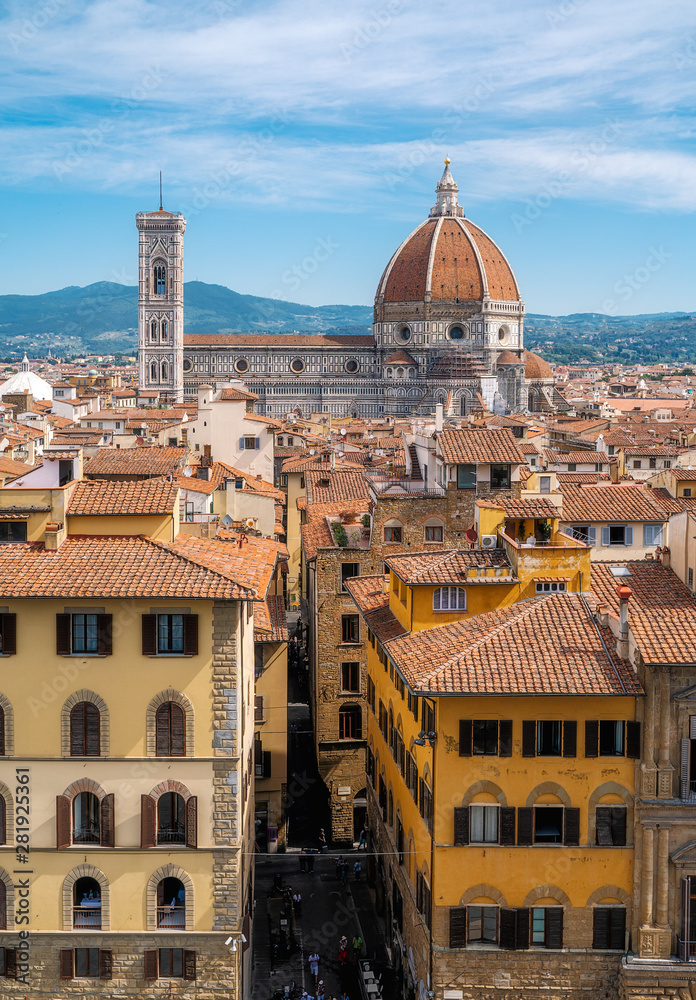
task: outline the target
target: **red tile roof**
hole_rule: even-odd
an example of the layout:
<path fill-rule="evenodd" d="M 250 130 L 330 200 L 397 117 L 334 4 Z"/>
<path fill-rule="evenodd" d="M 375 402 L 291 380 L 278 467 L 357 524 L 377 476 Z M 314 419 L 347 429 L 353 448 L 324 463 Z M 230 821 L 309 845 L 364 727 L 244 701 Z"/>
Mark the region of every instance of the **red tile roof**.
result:
<path fill-rule="evenodd" d="M 599 627 L 585 601 L 576 593 L 532 599 L 509 607 L 392 640 L 387 645 L 388 654 L 414 691 L 471 694 L 564 695 L 618 695 L 642 693 L 637 679 L 629 664 L 610 653 L 612 641 L 608 630 Z"/>
<path fill-rule="evenodd" d="M 354 577 L 347 580 L 345 585 L 368 627 L 375 635 L 380 642 L 384 643 L 408 633 L 389 608 L 389 596 L 384 590 L 385 577 L 379 576 L 369 576 L 367 577 Z"/>
<path fill-rule="evenodd" d="M 492 501 L 482 500 L 476 501 L 477 506 L 503 509 L 507 518 L 527 518 L 531 519 L 552 518 L 560 518 L 559 510 L 552 501 L 542 496 L 524 498 L 508 497 L 497 497 Z"/>
<path fill-rule="evenodd" d="M 367 500 L 369 495 L 367 482 L 363 473 L 358 471 L 333 469 L 326 471 L 305 471 L 305 488 L 308 505 L 322 504 L 339 502 L 343 500 Z"/>
<path fill-rule="evenodd" d="M 82 481 L 77 484 L 70 500 L 68 511 L 69 516 L 83 515 L 87 516 L 116 514 L 121 515 L 152 515 L 173 513 L 178 494 L 177 484 L 164 479 L 121 482 L 93 481 Z"/>
<path fill-rule="evenodd" d="M 517 579 L 504 550 L 459 549 L 451 550 L 429 551 L 394 555 L 384 559 L 386 564 L 401 580 L 409 585 L 454 585 L 472 582 L 509 582 Z M 468 570 L 479 567 L 492 567 L 504 572 L 502 577 L 468 577 Z"/>
<path fill-rule="evenodd" d="M 278 544 L 273 540 L 229 532 L 225 536 L 230 540 L 202 538 L 181 534 L 168 546 L 178 554 L 197 561 L 214 571 L 229 577 L 244 586 L 253 590 L 264 599 L 271 581 L 278 556 Z"/>
<path fill-rule="evenodd" d="M 240 401 L 255 400 L 259 398 L 257 394 L 235 387 L 229 386 L 223 388 L 220 392 L 219 400 L 228 401 Z"/>
<path fill-rule="evenodd" d="M 472 429 L 446 430 L 437 436 L 437 450 L 445 464 L 488 464 L 492 463 L 523 464 L 525 460 L 511 431 L 506 428 L 493 430 L 489 429 Z"/>
<path fill-rule="evenodd" d="M 636 521 L 665 521 L 669 513 L 654 492 L 644 485 L 599 484 L 586 486 L 564 486 L 562 490 L 563 504 L 563 522 L 577 523 L 603 521 L 619 522 Z"/>
<path fill-rule="evenodd" d="M 281 595 L 269 595 L 264 602 L 255 601 L 253 606 L 254 612 L 254 638 L 256 642 L 288 642 L 289 636 L 284 600 Z"/>
<path fill-rule="evenodd" d="M 84 476 L 98 478 L 104 475 L 116 476 L 121 475 L 139 475 L 145 477 L 151 477 L 174 474 L 183 470 L 187 453 L 187 448 L 166 447 L 162 448 L 146 448 L 114 449 L 108 448 L 100 449 L 97 454 L 86 463 L 84 470 Z"/>

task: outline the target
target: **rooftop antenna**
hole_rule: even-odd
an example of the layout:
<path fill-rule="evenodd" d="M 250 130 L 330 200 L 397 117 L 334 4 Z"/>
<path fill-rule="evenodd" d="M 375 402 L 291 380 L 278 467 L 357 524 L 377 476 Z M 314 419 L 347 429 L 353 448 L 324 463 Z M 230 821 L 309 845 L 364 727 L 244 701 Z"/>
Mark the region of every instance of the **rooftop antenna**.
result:
<path fill-rule="evenodd" d="M 163 210 L 162 187 L 162 172 L 160 169 L 159 176 L 159 182 L 160 196 L 159 211 Z"/>

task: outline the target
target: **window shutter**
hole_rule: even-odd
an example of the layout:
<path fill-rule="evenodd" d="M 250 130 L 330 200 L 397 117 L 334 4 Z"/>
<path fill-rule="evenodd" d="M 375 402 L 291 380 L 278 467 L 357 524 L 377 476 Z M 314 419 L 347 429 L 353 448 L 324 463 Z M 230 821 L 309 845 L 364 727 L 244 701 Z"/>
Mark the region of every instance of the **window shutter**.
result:
<path fill-rule="evenodd" d="M 612 844 L 615 846 L 626 846 L 627 809 L 621 806 L 615 806 L 611 808 L 611 830 Z"/>
<path fill-rule="evenodd" d="M 112 977 L 112 951 L 107 949 L 99 949 L 99 977 L 103 980 L 110 980 Z"/>
<path fill-rule="evenodd" d="M 197 796 L 190 796 L 186 803 L 185 824 L 185 834 L 186 846 L 193 849 L 197 848 Z"/>
<path fill-rule="evenodd" d="M 0 890 L 0 929 L 5 930 L 7 929 L 7 892 L 5 883 L 0 879 L 0 884 L 2 887 Z"/>
<path fill-rule="evenodd" d="M 509 909 L 501 908 L 499 916 L 499 945 L 502 950 L 515 950 L 517 946 L 517 911 L 513 909 Z"/>
<path fill-rule="evenodd" d="M 100 614 L 98 617 L 98 651 L 100 655 L 112 655 L 112 614 Z"/>
<path fill-rule="evenodd" d="M 585 720 L 585 758 L 593 758 L 598 756 L 599 742 L 599 722 L 596 720 Z"/>
<path fill-rule="evenodd" d="M 15 979 L 17 978 L 17 948 L 5 948 L 5 974 L 6 978 Z"/>
<path fill-rule="evenodd" d="M 622 907 L 609 908 L 609 930 L 608 947 L 613 950 L 625 950 L 626 909 Z"/>
<path fill-rule="evenodd" d="M 597 844 L 601 846 L 613 846 L 612 836 L 611 807 L 603 806 L 596 806 L 596 834 Z"/>
<path fill-rule="evenodd" d="M 499 756 L 504 757 L 512 757 L 512 741 L 513 725 L 512 720 L 501 720 L 499 724 Z"/>
<path fill-rule="evenodd" d="M 84 754 L 88 756 L 100 756 L 100 713 L 98 708 L 93 704 L 88 702 L 78 707 L 82 709 L 84 721 Z"/>
<path fill-rule="evenodd" d="M 70 752 L 71 756 L 85 756 L 85 720 L 84 703 L 79 703 L 71 709 L 70 718 Z"/>
<path fill-rule="evenodd" d="M 603 526 L 601 530 L 602 536 L 602 546 L 610 546 L 610 530 L 609 526 Z"/>
<path fill-rule="evenodd" d="M 580 812 L 579 808 L 566 807 L 564 810 L 564 844 L 568 846 L 578 846 L 580 833 Z"/>
<path fill-rule="evenodd" d="M 633 526 L 627 525 L 624 530 L 624 544 L 627 546 L 631 546 L 633 543 Z"/>
<path fill-rule="evenodd" d="M 466 846 L 469 842 L 469 811 L 468 807 L 454 807 L 454 846 Z"/>
<path fill-rule="evenodd" d="M 517 837 L 517 844 L 523 846 L 531 845 L 533 842 L 533 808 L 521 807 L 517 811 L 517 824 L 518 828 Z"/>
<path fill-rule="evenodd" d="M 245 450 L 245 439 L 246 438 L 242 437 L 239 440 L 239 446 L 240 450 Z"/>
<path fill-rule="evenodd" d="M 588 544 L 592 546 L 596 546 L 597 532 L 596 526 L 588 526 L 587 538 Z"/>
<path fill-rule="evenodd" d="M 688 799 L 690 792 L 690 748 L 691 742 L 689 738 L 681 740 L 681 760 L 680 783 L 681 799 Z"/>
<path fill-rule="evenodd" d="M 467 914 L 466 907 L 452 907 L 449 911 L 450 930 L 449 941 L 449 946 L 451 949 L 466 948 L 466 920 Z"/>
<path fill-rule="evenodd" d="M 156 805 L 155 800 L 151 795 L 143 794 L 141 798 L 141 849 L 153 848 L 155 844 L 155 817 Z"/>
<path fill-rule="evenodd" d="M 106 847 L 114 848 L 114 794 L 112 793 L 105 796 L 102 800 L 100 806 L 100 845 Z"/>
<path fill-rule="evenodd" d="M 69 797 L 59 794 L 56 798 L 57 845 L 57 849 L 61 850 L 70 846 L 71 836 L 71 803 Z"/>
<path fill-rule="evenodd" d="M 563 944 L 563 907 L 549 907 L 546 911 L 546 947 L 550 949 L 562 950 Z"/>
<path fill-rule="evenodd" d="M 514 807 L 500 807 L 500 844 L 510 846 L 515 845 L 515 813 L 516 811 Z"/>
<path fill-rule="evenodd" d="M 70 632 L 71 616 L 68 614 L 56 614 L 56 647 L 58 655 L 69 655 L 71 651 Z"/>
<path fill-rule="evenodd" d="M 536 756 L 536 721 L 523 721 L 522 726 L 522 755 L 525 757 L 532 757 Z"/>
<path fill-rule="evenodd" d="M 186 980 L 196 980 L 196 952 L 192 950 L 184 950 L 183 972 L 184 972 L 183 978 Z"/>
<path fill-rule="evenodd" d="M 4 797 L 0 795 L 0 845 L 5 845 L 7 841 L 6 806 L 6 803 Z"/>
<path fill-rule="evenodd" d="M 628 758 L 639 759 L 641 755 L 641 726 L 640 722 L 634 721 L 628 721 L 626 729 L 626 753 Z"/>
<path fill-rule="evenodd" d="M 563 757 L 576 757 L 577 753 L 577 723 L 574 719 L 563 722 Z"/>
<path fill-rule="evenodd" d="M 145 980 L 156 980 L 158 977 L 158 957 L 157 950 L 145 950 L 144 955 L 144 976 Z"/>
<path fill-rule="evenodd" d="M 263 774 L 264 778 L 269 778 L 273 775 L 271 770 L 272 764 L 271 751 L 264 751 L 263 756 Z"/>
<path fill-rule="evenodd" d="M 184 653 L 190 655 L 197 655 L 198 651 L 198 615 L 183 615 L 184 635 Z"/>
<path fill-rule="evenodd" d="M 593 942 L 592 947 L 595 949 L 606 949 L 609 937 L 609 919 L 610 911 L 602 907 L 595 907 L 593 913 Z"/>
<path fill-rule="evenodd" d="M 527 908 L 518 908 L 516 915 L 516 946 L 518 950 L 529 949 L 529 938 L 530 910 Z"/>
<path fill-rule="evenodd" d="M 467 719 L 459 721 L 459 756 L 472 756 L 472 720 Z"/>
<path fill-rule="evenodd" d="M 418 782 L 418 805 L 421 816 L 423 816 L 424 800 L 424 779 L 419 777 Z"/>
<path fill-rule="evenodd" d="M 73 979 L 73 949 L 60 949 L 60 978 L 63 980 Z"/>
<path fill-rule="evenodd" d="M 0 622 L 2 630 L 2 646 L 1 653 L 10 655 L 16 653 L 16 614 L 3 614 L 0 618 Z"/>
<path fill-rule="evenodd" d="M 258 450 L 260 449 L 260 437 L 256 437 L 255 440 L 255 449 Z"/>
<path fill-rule="evenodd" d="M 681 889 L 681 903 L 680 926 L 678 946 L 678 956 L 680 961 L 684 962 L 688 961 L 690 955 L 689 934 L 691 922 L 690 905 L 691 883 L 691 878 L 687 876 L 681 879 L 680 887 Z"/>
<path fill-rule="evenodd" d="M 142 655 L 156 655 L 157 651 L 157 616 L 153 614 L 144 614 L 142 617 Z"/>

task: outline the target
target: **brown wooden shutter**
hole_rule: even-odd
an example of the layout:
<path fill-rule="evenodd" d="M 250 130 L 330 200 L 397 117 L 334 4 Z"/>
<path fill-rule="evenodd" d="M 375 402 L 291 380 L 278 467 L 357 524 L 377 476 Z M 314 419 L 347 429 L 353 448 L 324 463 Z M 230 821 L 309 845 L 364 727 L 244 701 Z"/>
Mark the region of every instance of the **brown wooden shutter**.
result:
<path fill-rule="evenodd" d="M 112 614 L 100 614 L 98 617 L 98 653 L 101 655 L 112 655 Z"/>
<path fill-rule="evenodd" d="M 515 844 L 515 815 L 516 811 L 514 807 L 500 807 L 500 844 L 510 846 Z"/>
<path fill-rule="evenodd" d="M 157 616 L 153 614 L 144 614 L 142 617 L 142 655 L 156 655 L 157 651 Z"/>
<path fill-rule="evenodd" d="M 499 918 L 499 945 L 502 950 L 515 950 L 517 946 L 517 910 L 501 908 Z"/>
<path fill-rule="evenodd" d="M 0 795 L 0 845 L 5 845 L 7 841 L 6 804 L 4 797 Z"/>
<path fill-rule="evenodd" d="M 613 842 L 612 840 L 611 817 L 611 807 L 605 806 L 596 806 L 596 836 L 597 844 L 601 846 L 611 846 Z"/>
<path fill-rule="evenodd" d="M 585 720 L 585 758 L 593 758 L 598 756 L 599 742 L 599 722 L 596 720 Z"/>
<path fill-rule="evenodd" d="M 678 942 L 678 956 L 680 961 L 684 962 L 688 961 L 690 954 L 690 944 L 689 944 L 691 920 L 690 907 L 691 883 L 691 877 L 688 876 L 681 879 L 680 887 L 681 893 L 681 907 Z"/>
<path fill-rule="evenodd" d="M 157 950 L 151 949 L 153 950 L 145 950 L 144 955 L 144 976 L 145 980 L 156 980 L 158 977 L 158 955 Z"/>
<path fill-rule="evenodd" d="M 546 920 L 546 947 L 550 949 L 562 950 L 563 944 L 563 907 L 548 907 L 545 914 Z"/>
<path fill-rule="evenodd" d="M 517 845 L 526 846 L 533 844 L 533 808 L 522 807 L 517 809 L 517 824 L 518 828 L 517 837 Z"/>
<path fill-rule="evenodd" d="M 15 979 L 17 978 L 17 948 L 5 948 L 5 974 L 6 978 Z"/>
<path fill-rule="evenodd" d="M 691 741 L 689 738 L 681 739 L 681 759 L 680 782 L 680 791 L 682 799 L 688 799 L 690 792 L 690 755 Z"/>
<path fill-rule="evenodd" d="M 529 949 L 530 927 L 530 910 L 527 908 L 518 908 L 516 912 L 516 946 L 518 950 Z"/>
<path fill-rule="evenodd" d="M 184 710 L 179 704 L 171 703 L 170 707 L 171 719 L 171 737 L 170 756 L 185 756 L 186 751 L 185 742 L 185 732 L 186 722 Z"/>
<path fill-rule="evenodd" d="M 186 803 L 185 810 L 185 841 L 188 848 L 197 848 L 197 796 L 190 796 Z"/>
<path fill-rule="evenodd" d="M 84 719 L 84 754 L 88 756 L 100 756 L 100 712 L 96 705 L 89 702 L 83 703 Z"/>
<path fill-rule="evenodd" d="M 115 797 L 112 792 L 103 798 L 100 805 L 100 846 L 113 848 L 115 843 L 114 834 L 114 803 Z"/>
<path fill-rule="evenodd" d="M 593 913 L 593 942 L 592 947 L 595 949 L 604 949 L 608 947 L 609 929 L 609 918 L 610 912 L 607 908 L 601 907 L 595 907 Z"/>
<path fill-rule="evenodd" d="M 579 808 L 566 807 L 564 810 L 564 844 L 568 846 L 578 846 L 580 833 L 580 812 Z"/>
<path fill-rule="evenodd" d="M 469 807 L 454 807 L 454 846 L 465 846 L 469 844 Z"/>
<path fill-rule="evenodd" d="M 640 722 L 634 721 L 628 721 L 626 731 L 626 753 L 627 757 L 635 759 L 640 759 L 641 753 L 641 727 Z"/>
<path fill-rule="evenodd" d="M 196 952 L 192 950 L 184 950 L 183 963 L 184 980 L 196 980 Z"/>
<path fill-rule="evenodd" d="M 536 721 L 523 721 L 522 726 L 523 730 L 522 735 L 522 755 L 525 757 L 532 757 L 536 756 Z"/>
<path fill-rule="evenodd" d="M 155 830 L 156 826 L 155 822 L 156 806 L 155 799 L 149 795 L 143 794 L 141 797 L 141 849 L 147 849 L 155 846 Z"/>
<path fill-rule="evenodd" d="M 183 616 L 184 638 L 184 653 L 190 655 L 196 655 L 198 652 L 198 615 L 191 615 L 187 614 Z"/>
<path fill-rule="evenodd" d="M 472 719 L 459 720 L 459 756 L 472 756 Z"/>
<path fill-rule="evenodd" d="M 466 947 L 466 936 L 467 914 L 466 907 L 451 907 L 449 910 L 449 947 L 453 949 L 460 949 Z"/>
<path fill-rule="evenodd" d="M 60 978 L 63 980 L 68 980 L 73 979 L 73 949 L 60 949 Z"/>
<path fill-rule="evenodd" d="M 512 757 L 512 747 L 513 725 L 512 720 L 501 720 L 499 724 L 499 748 L 498 752 L 500 757 Z"/>
<path fill-rule="evenodd" d="M 156 756 L 169 756 L 171 748 L 170 734 L 171 724 L 171 713 L 172 703 L 168 702 L 159 706 L 156 712 Z"/>
<path fill-rule="evenodd" d="M 611 809 L 611 830 L 612 844 L 615 846 L 626 846 L 627 810 L 621 806 L 613 806 Z"/>
<path fill-rule="evenodd" d="M 71 651 L 71 616 L 68 614 L 56 614 L 56 647 L 58 655 L 69 655 Z"/>
<path fill-rule="evenodd" d="M 0 626 L 2 630 L 2 647 L 1 652 L 7 655 L 16 654 L 16 614 L 4 614 L 0 616 Z"/>
<path fill-rule="evenodd" d="M 71 801 L 67 796 L 59 795 L 56 798 L 57 847 L 60 850 L 70 847 L 71 837 Z"/>
<path fill-rule="evenodd" d="M 623 951 L 625 949 L 626 909 L 622 907 L 613 907 L 608 910 L 609 916 L 609 934 L 608 947 L 613 950 L 619 950 Z"/>
<path fill-rule="evenodd" d="M 6 894 L 7 896 L 5 881 L 0 880 L 1 889 L 0 890 L 0 929 L 5 930 L 7 929 L 7 903 Z"/>
<path fill-rule="evenodd" d="M 0 705 L 0 756 L 5 756 L 6 752 L 5 727 L 5 715 L 4 710 Z"/>
<path fill-rule="evenodd" d="M 568 720 L 563 723 L 563 757 L 576 757 L 577 751 L 577 722 L 574 720 Z"/>
<path fill-rule="evenodd" d="M 71 756 L 85 756 L 84 711 L 84 703 L 81 702 L 73 707 L 70 714 L 70 752 Z"/>
<path fill-rule="evenodd" d="M 107 949 L 99 949 L 99 977 L 103 980 L 110 980 L 112 977 L 112 969 L 113 965 L 112 956 L 112 951 Z"/>

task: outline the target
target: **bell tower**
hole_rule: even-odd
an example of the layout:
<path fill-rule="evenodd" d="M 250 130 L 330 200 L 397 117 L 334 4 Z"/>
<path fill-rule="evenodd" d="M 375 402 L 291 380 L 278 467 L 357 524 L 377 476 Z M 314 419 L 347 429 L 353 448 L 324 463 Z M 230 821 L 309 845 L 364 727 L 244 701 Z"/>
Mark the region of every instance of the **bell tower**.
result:
<path fill-rule="evenodd" d="M 160 208 L 153 212 L 136 214 L 136 223 L 139 235 L 138 350 L 140 388 L 158 391 L 163 400 L 170 402 L 183 402 L 183 238 L 187 222 L 181 213 L 171 213 L 163 210 L 160 184 Z"/>

